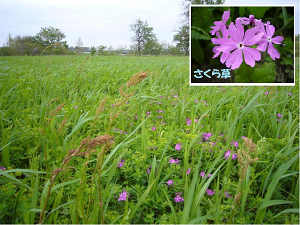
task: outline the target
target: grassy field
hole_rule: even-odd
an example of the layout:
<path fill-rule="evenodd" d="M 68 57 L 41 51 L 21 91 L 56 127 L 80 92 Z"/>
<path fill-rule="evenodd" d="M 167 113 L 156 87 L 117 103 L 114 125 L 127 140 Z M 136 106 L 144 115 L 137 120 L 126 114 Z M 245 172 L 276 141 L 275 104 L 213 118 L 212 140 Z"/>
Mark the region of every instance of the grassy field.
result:
<path fill-rule="evenodd" d="M 0 57 L 0 208 L 0 223 L 53 223 L 58 224 L 65 223 L 86 224 L 109 223 L 169 224 L 174 223 L 192 224 L 237 223 L 299 223 L 299 64 L 296 65 L 296 87 L 189 87 L 189 59 L 185 57 L 145 57 L 109 56 L 105 57 L 67 56 L 44 56 L 40 57 Z"/>

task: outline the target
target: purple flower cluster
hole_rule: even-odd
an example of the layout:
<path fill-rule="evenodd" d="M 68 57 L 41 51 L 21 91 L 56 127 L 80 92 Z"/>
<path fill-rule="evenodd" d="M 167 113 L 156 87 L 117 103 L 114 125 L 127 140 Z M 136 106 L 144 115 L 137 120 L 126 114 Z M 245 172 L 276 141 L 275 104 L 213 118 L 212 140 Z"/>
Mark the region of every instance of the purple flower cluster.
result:
<path fill-rule="evenodd" d="M 121 159 L 121 160 L 118 164 L 119 169 L 120 168 L 124 166 L 125 160 Z"/>
<path fill-rule="evenodd" d="M 279 52 L 275 48 L 273 44 L 280 44 L 285 39 L 280 36 L 273 37 L 275 31 L 275 27 L 268 22 L 264 23 L 260 20 L 255 19 L 253 15 L 248 18 L 237 18 L 235 21 L 235 25 L 232 21 L 229 26 L 226 24 L 230 16 L 230 10 L 224 12 L 222 17 L 222 21 L 214 21 L 215 26 L 211 27 L 212 29 L 211 34 L 217 36 L 217 38 L 211 38 L 212 43 L 216 45 L 213 49 L 214 54 L 213 58 L 218 57 L 222 53 L 220 60 L 223 64 L 225 63 L 227 67 L 233 70 L 239 68 L 243 61 L 243 55 L 244 57 L 245 63 L 253 67 L 255 66 L 255 61 L 259 61 L 261 57 L 260 51 L 264 51 L 268 48 L 267 52 L 273 60 L 280 57 Z M 245 31 L 243 25 L 250 25 L 251 28 Z M 254 45 L 258 45 L 257 48 L 253 48 Z"/>
<path fill-rule="evenodd" d="M 186 119 L 186 125 L 191 125 L 192 121 L 189 117 Z M 199 122 L 198 121 L 198 119 L 195 119 L 195 123 Z"/>
<path fill-rule="evenodd" d="M 179 164 L 180 160 L 176 159 L 170 158 L 169 163 L 171 164 L 175 164 L 173 163 L 178 164 Z"/>
<path fill-rule="evenodd" d="M 238 142 L 236 141 L 232 141 L 231 144 L 234 145 L 237 149 L 238 147 Z"/>
<path fill-rule="evenodd" d="M 279 123 L 281 116 L 282 118 L 282 114 L 278 113 L 277 116 L 277 120 Z"/>
<path fill-rule="evenodd" d="M 231 150 L 227 150 L 227 151 L 224 155 L 225 159 L 228 159 L 229 158 L 231 154 Z M 238 154 L 234 153 L 232 155 L 232 160 L 233 160 L 237 159 L 237 155 Z"/>
<path fill-rule="evenodd" d="M 199 175 L 200 176 L 203 178 L 205 178 L 206 176 L 204 169 Z M 208 173 L 207 177 L 208 179 L 211 175 L 210 173 L 209 175 Z"/>
<path fill-rule="evenodd" d="M 124 188 L 122 193 L 121 191 L 119 198 L 118 197 L 118 201 L 126 201 L 129 196 L 128 194 L 130 193 L 126 192 L 126 191 Z"/>
<path fill-rule="evenodd" d="M 203 133 L 202 137 L 202 141 L 208 141 L 213 134 L 209 132 L 210 133 Z"/>
<path fill-rule="evenodd" d="M 206 192 L 207 195 L 211 196 L 215 194 L 215 190 L 207 189 Z M 226 191 L 224 193 L 227 198 L 231 198 L 232 196 L 228 194 L 230 192 Z M 220 192 L 219 193 L 220 195 Z"/>
<path fill-rule="evenodd" d="M 120 130 L 117 128 L 114 129 L 115 132 L 119 132 L 121 134 L 125 134 L 126 136 L 127 132 L 126 131 Z"/>
<path fill-rule="evenodd" d="M 175 149 L 179 151 L 180 151 L 182 147 L 182 143 L 179 143 L 175 145 Z"/>
<path fill-rule="evenodd" d="M 208 194 L 206 195 L 213 196 L 211 195 L 215 194 L 215 190 L 211 191 L 213 190 L 207 189 L 206 193 Z"/>
<path fill-rule="evenodd" d="M 190 167 L 188 170 L 187 168 L 187 173 L 185 174 L 189 175 L 191 171 Z"/>
<path fill-rule="evenodd" d="M 176 195 L 175 199 L 174 197 L 175 202 L 179 203 L 177 202 L 183 202 L 184 200 L 185 199 L 180 196 L 182 193 L 175 193 Z"/>
<path fill-rule="evenodd" d="M 173 185 L 173 180 L 169 180 L 168 179 L 167 184 L 169 187 L 172 183 Z"/>

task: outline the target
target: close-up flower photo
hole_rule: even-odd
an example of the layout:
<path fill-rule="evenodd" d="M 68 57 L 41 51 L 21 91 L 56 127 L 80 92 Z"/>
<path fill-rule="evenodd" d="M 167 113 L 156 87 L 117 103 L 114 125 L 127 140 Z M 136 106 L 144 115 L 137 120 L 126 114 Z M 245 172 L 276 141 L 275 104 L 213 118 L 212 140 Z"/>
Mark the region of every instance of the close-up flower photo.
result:
<path fill-rule="evenodd" d="M 191 83 L 276 83 L 280 85 L 289 84 L 294 84 L 294 7 L 290 6 L 262 7 L 210 7 L 195 5 L 191 5 Z"/>

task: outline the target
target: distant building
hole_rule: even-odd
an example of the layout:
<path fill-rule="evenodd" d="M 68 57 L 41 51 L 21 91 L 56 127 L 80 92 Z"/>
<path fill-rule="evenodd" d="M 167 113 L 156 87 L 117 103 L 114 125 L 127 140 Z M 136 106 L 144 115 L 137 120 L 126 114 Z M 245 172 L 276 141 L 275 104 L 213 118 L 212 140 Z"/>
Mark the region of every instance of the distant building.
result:
<path fill-rule="evenodd" d="M 90 53 L 90 48 L 88 47 L 80 47 L 81 51 L 82 52 L 86 53 Z M 77 51 L 76 47 L 75 47 L 72 46 L 67 49 L 70 51 L 75 51 L 76 52 Z"/>

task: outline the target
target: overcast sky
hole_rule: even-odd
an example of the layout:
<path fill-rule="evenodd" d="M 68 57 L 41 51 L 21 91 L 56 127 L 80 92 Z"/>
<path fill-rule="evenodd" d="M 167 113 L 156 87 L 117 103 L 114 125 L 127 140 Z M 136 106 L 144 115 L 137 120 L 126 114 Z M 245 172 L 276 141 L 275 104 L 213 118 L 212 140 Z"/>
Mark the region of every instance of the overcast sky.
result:
<path fill-rule="evenodd" d="M 180 16 L 183 10 L 183 0 L 0 0 L 0 46 L 5 45 L 9 32 L 12 36 L 21 35 L 35 35 L 40 31 L 41 27 L 53 27 L 58 28 L 66 34 L 66 40 L 69 46 L 75 46 L 76 41 L 81 38 L 84 45 L 88 47 L 93 46 L 106 45 L 117 49 L 120 45 L 130 47 L 133 33 L 129 31 L 129 25 L 133 23 L 138 19 L 148 22 L 149 26 L 153 27 L 158 40 L 172 43 L 174 34 L 180 23 Z M 283 4 L 296 4 L 296 33 L 299 33 L 299 0 L 287 0 L 283 1 L 271 0 L 253 0 L 249 1 L 229 0 L 225 0 L 225 5 L 243 5 L 243 2 L 257 6 L 262 3 L 274 5 Z"/>

